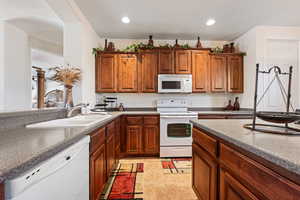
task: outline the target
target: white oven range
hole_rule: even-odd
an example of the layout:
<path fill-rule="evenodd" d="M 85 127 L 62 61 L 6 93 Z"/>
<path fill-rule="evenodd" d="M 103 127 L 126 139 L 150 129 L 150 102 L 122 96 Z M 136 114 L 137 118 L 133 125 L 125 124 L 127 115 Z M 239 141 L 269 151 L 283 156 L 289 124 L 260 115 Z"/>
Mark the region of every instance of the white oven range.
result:
<path fill-rule="evenodd" d="M 198 116 L 197 113 L 188 111 L 188 101 L 179 99 L 165 99 L 161 100 L 158 100 L 157 104 L 157 108 L 160 113 L 160 157 L 192 157 L 192 125 L 190 122 L 191 119 L 197 119 Z"/>

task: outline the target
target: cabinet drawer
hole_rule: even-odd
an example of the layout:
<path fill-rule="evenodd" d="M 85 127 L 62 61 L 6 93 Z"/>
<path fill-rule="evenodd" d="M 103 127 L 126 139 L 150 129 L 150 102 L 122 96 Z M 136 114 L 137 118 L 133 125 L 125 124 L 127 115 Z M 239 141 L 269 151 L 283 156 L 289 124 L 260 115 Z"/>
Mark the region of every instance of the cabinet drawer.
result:
<path fill-rule="evenodd" d="M 299 199 L 300 195 L 300 186 L 295 184 L 257 162 L 241 154 L 227 146 L 221 143 L 220 154 L 220 159 L 222 164 L 241 180 L 251 189 L 256 191 L 262 195 L 264 199 L 273 200 L 292 200 Z"/>
<path fill-rule="evenodd" d="M 154 125 L 159 124 L 159 117 L 157 116 L 145 116 L 144 119 L 144 124 L 147 125 Z"/>
<path fill-rule="evenodd" d="M 214 157 L 217 157 L 217 140 L 211 137 L 206 134 L 195 128 L 193 128 L 193 142 L 197 144 L 207 151 L 209 153 Z"/>
<path fill-rule="evenodd" d="M 131 117 L 126 117 L 127 124 L 130 125 L 143 124 L 143 117 L 135 116 L 129 116 Z"/>
<path fill-rule="evenodd" d="M 94 153 L 98 148 L 105 143 L 105 127 L 104 127 L 102 128 L 101 128 L 91 134 L 90 150 L 90 154 Z"/>
<path fill-rule="evenodd" d="M 107 139 L 113 136 L 115 132 L 115 122 L 113 121 L 114 122 L 110 122 L 106 127 L 106 135 Z"/>

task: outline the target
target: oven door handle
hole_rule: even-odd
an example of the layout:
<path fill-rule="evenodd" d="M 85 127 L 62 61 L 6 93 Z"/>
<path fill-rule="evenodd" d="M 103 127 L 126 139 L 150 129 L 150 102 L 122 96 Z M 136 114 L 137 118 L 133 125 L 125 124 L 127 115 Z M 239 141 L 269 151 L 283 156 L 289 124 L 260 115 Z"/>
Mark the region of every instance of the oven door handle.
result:
<path fill-rule="evenodd" d="M 170 118 L 168 119 L 175 118 L 173 119 L 177 118 L 175 119 L 182 118 L 197 118 L 197 116 L 160 116 L 160 118 Z"/>

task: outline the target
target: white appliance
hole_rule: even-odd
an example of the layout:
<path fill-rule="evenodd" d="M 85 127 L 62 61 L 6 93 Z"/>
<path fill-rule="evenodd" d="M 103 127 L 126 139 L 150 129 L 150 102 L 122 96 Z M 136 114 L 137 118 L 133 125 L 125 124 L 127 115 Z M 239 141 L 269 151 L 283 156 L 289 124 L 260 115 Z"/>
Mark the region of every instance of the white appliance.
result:
<path fill-rule="evenodd" d="M 192 76 L 191 74 L 179 75 L 175 75 L 177 74 L 169 75 L 162 74 L 158 75 L 158 93 L 192 93 Z"/>
<path fill-rule="evenodd" d="M 5 190 L 6 200 L 89 200 L 89 147 L 90 137 L 85 135 L 85 137 L 70 147 L 44 162 L 39 166 L 18 177 L 5 182 Z"/>
<path fill-rule="evenodd" d="M 157 100 L 157 109 L 160 114 L 160 157 L 192 157 L 192 125 L 190 122 L 191 119 L 197 119 L 198 115 L 197 113 L 188 111 L 188 100 L 172 99 L 167 99 L 163 100 Z"/>

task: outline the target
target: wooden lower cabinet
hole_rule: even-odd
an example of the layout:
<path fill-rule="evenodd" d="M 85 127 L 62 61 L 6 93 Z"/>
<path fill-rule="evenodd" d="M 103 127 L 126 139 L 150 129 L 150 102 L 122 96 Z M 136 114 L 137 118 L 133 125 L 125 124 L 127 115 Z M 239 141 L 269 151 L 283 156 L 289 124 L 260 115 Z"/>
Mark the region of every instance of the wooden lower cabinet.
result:
<path fill-rule="evenodd" d="M 193 134 L 199 134 L 204 135 L 208 138 L 217 142 L 217 150 L 215 159 L 210 152 L 209 154 L 205 141 L 208 139 L 199 139 L 193 135 L 193 172 L 192 177 L 194 190 L 200 200 L 209 200 L 213 198 L 217 198 L 220 200 L 293 200 L 300 199 L 300 179 L 291 179 L 296 177 L 291 175 L 291 172 L 281 169 L 277 166 L 269 164 L 261 159 L 253 156 L 253 155 L 238 147 L 227 143 L 221 139 L 197 128 L 193 128 Z M 213 195 L 215 194 L 218 187 L 217 197 Z"/>
<path fill-rule="evenodd" d="M 192 180 L 193 188 L 196 194 L 200 200 L 216 200 L 217 198 L 217 179 L 218 163 L 206 152 L 202 149 L 197 144 L 193 144 L 193 152 L 192 156 L 193 168 L 193 175 Z"/>
<path fill-rule="evenodd" d="M 236 179 L 229 174 L 228 172 L 223 169 L 221 169 L 220 172 L 220 200 L 260 200 L 244 186 Z"/>
<path fill-rule="evenodd" d="M 4 183 L 0 183 L 0 200 L 4 200 L 5 199 L 4 192 Z"/>
<path fill-rule="evenodd" d="M 159 152 L 159 129 L 157 125 L 144 125 L 143 129 L 144 143 L 144 152 L 147 154 L 155 154 Z"/>
<path fill-rule="evenodd" d="M 126 153 L 129 154 L 137 154 L 141 152 L 142 148 L 142 132 L 143 128 L 142 125 L 127 125 L 126 130 Z"/>
<path fill-rule="evenodd" d="M 159 154 L 159 116 L 125 116 L 125 119 L 121 121 L 127 123 L 123 125 L 125 130 L 126 151 L 125 154 L 130 155 L 150 155 Z"/>
<path fill-rule="evenodd" d="M 114 136 L 113 136 L 107 140 L 106 145 L 106 157 L 107 163 L 106 161 L 107 165 L 107 178 L 109 177 L 111 173 L 114 168 L 115 164 L 115 151 L 114 140 Z"/>
<path fill-rule="evenodd" d="M 99 200 L 101 195 L 102 190 L 105 184 L 107 179 L 106 172 L 106 161 L 105 148 L 105 144 L 103 144 L 100 148 L 95 151 L 90 157 L 90 200 Z"/>

